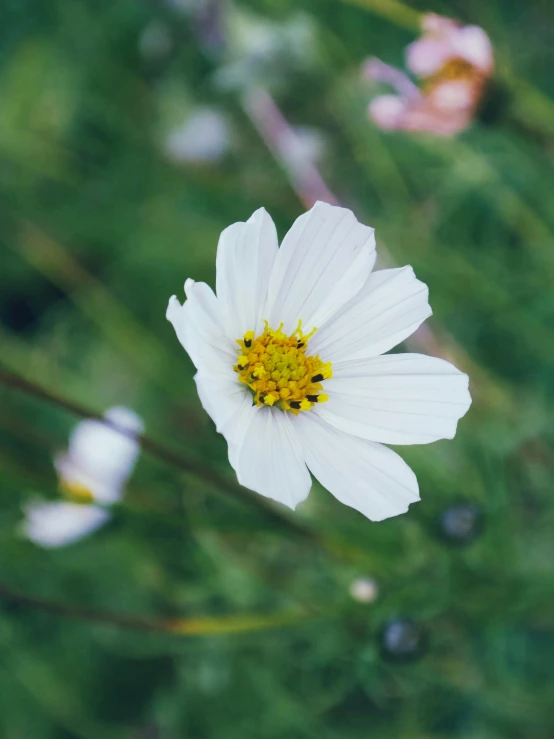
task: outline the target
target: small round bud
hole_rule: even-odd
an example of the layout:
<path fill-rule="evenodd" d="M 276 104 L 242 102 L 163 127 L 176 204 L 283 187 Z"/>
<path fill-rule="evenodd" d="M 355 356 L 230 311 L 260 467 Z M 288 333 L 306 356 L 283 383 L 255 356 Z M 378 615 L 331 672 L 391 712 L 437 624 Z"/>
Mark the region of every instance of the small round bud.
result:
<path fill-rule="evenodd" d="M 439 524 L 439 530 L 442 538 L 452 544 L 460 546 L 465 546 L 471 544 L 481 533 L 483 526 L 483 518 L 481 510 L 474 503 L 466 502 L 460 502 L 443 511 L 440 517 Z"/>
<path fill-rule="evenodd" d="M 373 603 L 378 598 L 379 592 L 378 586 L 374 580 L 370 578 L 358 578 L 352 582 L 349 588 L 349 592 L 352 598 L 358 602 L 366 604 Z"/>
<path fill-rule="evenodd" d="M 426 643 L 426 635 L 422 628 L 412 620 L 408 618 L 399 617 L 390 620 L 385 623 L 381 631 L 380 638 L 380 646 L 382 658 L 398 661 L 410 661 L 415 660 L 421 657 L 425 649 Z"/>

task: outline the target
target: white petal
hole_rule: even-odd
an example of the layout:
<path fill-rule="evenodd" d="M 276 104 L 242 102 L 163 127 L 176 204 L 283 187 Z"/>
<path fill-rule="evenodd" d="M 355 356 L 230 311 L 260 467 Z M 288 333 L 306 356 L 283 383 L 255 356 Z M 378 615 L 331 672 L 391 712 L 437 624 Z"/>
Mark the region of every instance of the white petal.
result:
<path fill-rule="evenodd" d="M 21 526 L 21 534 L 40 546 L 47 548 L 63 547 L 74 542 L 91 533 L 107 522 L 110 516 L 109 512 L 101 508 L 90 505 L 79 505 L 61 501 L 62 502 L 31 502 L 25 508 L 25 519 Z"/>
<path fill-rule="evenodd" d="M 398 354 L 340 363 L 333 366 L 333 378 L 325 382 L 325 390 L 329 397 L 329 401 L 315 410 L 322 419 L 340 430 L 370 440 L 393 444 L 423 444 L 454 437 L 458 420 L 466 413 L 472 401 L 468 388 L 468 377 L 445 360 L 416 354 Z"/>
<path fill-rule="evenodd" d="M 100 458 L 97 470 L 91 471 L 90 465 L 74 462 L 70 453 L 57 455 L 53 460 L 59 477 L 65 487 L 70 488 L 75 486 L 86 489 L 98 503 L 111 504 L 121 499 L 123 492 L 123 485 L 132 468 L 122 468 L 113 467 L 108 459 L 105 469 Z"/>
<path fill-rule="evenodd" d="M 246 223 L 241 222 L 233 224 L 222 232 L 218 244 L 216 268 L 217 276 L 216 290 L 229 338 L 233 341 L 241 337 L 250 330 L 260 333 L 262 317 L 261 313 L 265 303 L 269 279 L 278 250 L 278 241 L 275 226 L 271 218 L 264 208 L 259 208 Z"/>
<path fill-rule="evenodd" d="M 229 462 L 232 468 L 237 472 L 238 458 L 238 454 L 240 450 L 240 445 L 228 443 L 228 454 Z"/>
<path fill-rule="evenodd" d="M 260 409 L 252 404 L 252 396 L 248 393 L 246 393 L 240 407 L 221 427 L 221 432 L 225 437 L 228 444 L 228 453 L 229 461 L 234 470 L 237 471 L 238 457 L 244 437 L 255 414 Z"/>
<path fill-rule="evenodd" d="M 182 306 L 175 295 L 170 298 L 166 312 L 166 318 L 173 326 L 180 342 L 190 356 L 191 354 L 191 348 L 189 335 L 190 331 L 190 304 L 187 300 Z"/>
<path fill-rule="evenodd" d="M 352 211 L 318 202 L 312 209 L 297 219 L 284 239 L 277 256 L 269 284 L 267 305 L 264 317 L 274 329 L 284 321 L 286 333 L 292 332 L 301 318 L 305 330 L 309 330 L 314 326 L 320 326 L 359 291 L 369 275 L 375 260 L 375 246 L 374 229 L 359 224 Z"/>
<path fill-rule="evenodd" d="M 245 431 L 239 449 L 232 450 L 232 463 L 235 467 L 240 484 L 264 496 L 282 503 L 293 509 L 308 496 L 311 485 L 311 479 L 303 459 L 301 447 L 288 413 L 266 407 L 262 407 L 249 416 L 250 422 Z"/>
<path fill-rule="evenodd" d="M 104 417 L 112 423 L 123 430 L 135 435 L 141 434 L 144 429 L 144 424 L 141 418 L 133 410 L 123 406 L 115 406 L 110 408 L 104 413 Z"/>
<path fill-rule="evenodd" d="M 312 412 L 300 413 L 295 424 L 304 449 L 306 463 L 314 476 L 341 502 L 356 509 L 371 520 L 378 521 L 406 512 L 411 503 L 419 500 L 418 484 L 414 473 L 397 454 L 383 445 L 352 436 L 328 425 Z"/>
<path fill-rule="evenodd" d="M 248 427 L 252 416 L 258 410 L 252 403 L 252 396 L 243 385 L 236 382 L 228 397 L 223 397 L 222 392 L 224 388 L 222 384 L 208 380 L 197 373 L 195 379 L 200 400 L 204 409 L 210 416 L 216 425 L 216 430 L 224 436 L 228 444 L 228 453 L 230 464 L 236 472 L 237 465 L 237 457 L 241 442 Z"/>
<path fill-rule="evenodd" d="M 224 434 L 228 440 L 233 437 L 234 421 L 235 416 L 239 416 L 245 408 L 252 407 L 252 395 L 245 387 L 233 378 L 217 380 L 198 372 L 194 377 L 197 387 L 198 394 L 204 409 L 210 416 L 216 425 L 217 431 Z"/>
<path fill-rule="evenodd" d="M 55 464 L 59 475 L 69 484 L 78 484 L 90 490 L 97 501 L 104 503 L 114 502 L 120 498 L 122 487 L 134 468 L 140 448 L 136 435 L 141 432 L 143 427 L 142 420 L 130 409 L 118 406 L 110 409 L 104 414 L 106 418 L 121 428 L 126 434 L 96 420 L 86 420 L 78 423 L 71 435 L 68 452 L 55 458 Z"/>
<path fill-rule="evenodd" d="M 417 280 L 411 267 L 382 270 L 371 274 L 360 292 L 310 340 L 310 353 L 318 353 L 324 361 L 338 361 L 375 356 L 388 351 L 413 333 L 432 312 L 428 302 L 428 289 L 425 284 Z"/>
<path fill-rule="evenodd" d="M 220 429 L 229 445 L 240 445 L 249 426 L 254 414 L 258 412 L 259 408 L 252 403 L 252 396 L 249 392 L 245 392 L 242 398 L 240 405 L 237 405 L 236 412 L 220 425 Z"/>
<path fill-rule="evenodd" d="M 166 316 L 173 325 L 180 341 L 198 370 L 212 376 L 233 375 L 232 367 L 236 362 L 238 354 L 238 346 L 229 339 L 225 332 L 221 308 L 212 290 L 204 283 L 197 283 L 188 279 L 185 285 L 188 300 L 181 306 L 175 296 L 170 299 Z"/>

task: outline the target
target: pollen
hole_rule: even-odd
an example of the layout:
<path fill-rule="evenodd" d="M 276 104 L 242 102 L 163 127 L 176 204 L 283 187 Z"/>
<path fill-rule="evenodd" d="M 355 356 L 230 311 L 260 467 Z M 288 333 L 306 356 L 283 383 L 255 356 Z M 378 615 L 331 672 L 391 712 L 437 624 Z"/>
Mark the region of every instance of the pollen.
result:
<path fill-rule="evenodd" d="M 94 495 L 86 486 L 74 480 L 69 480 L 62 477 L 60 480 L 60 491 L 67 500 L 73 503 L 86 505 L 94 502 Z"/>
<path fill-rule="evenodd" d="M 265 405 L 298 415 L 301 411 L 307 411 L 313 408 L 315 404 L 327 401 L 328 397 L 323 391 L 322 382 L 332 377 L 332 364 L 323 362 L 318 355 L 308 355 L 308 342 L 315 332 L 315 328 L 307 334 L 303 334 L 301 320 L 293 333 L 288 335 L 283 332 L 283 324 L 273 330 L 265 320 L 265 330 L 257 337 L 253 331 L 247 332 L 242 339 L 237 340 L 239 347 L 237 362 L 234 368 L 239 377 L 239 381 L 248 387 L 253 395 L 254 404 L 260 406 Z"/>

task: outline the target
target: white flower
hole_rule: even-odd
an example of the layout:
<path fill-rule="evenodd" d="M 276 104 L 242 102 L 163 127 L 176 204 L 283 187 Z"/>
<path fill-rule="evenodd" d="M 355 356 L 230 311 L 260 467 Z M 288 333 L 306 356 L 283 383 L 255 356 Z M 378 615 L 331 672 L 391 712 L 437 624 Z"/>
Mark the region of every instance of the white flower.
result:
<path fill-rule="evenodd" d="M 61 491 L 68 500 L 51 502 L 34 500 L 25 505 L 25 519 L 21 527 L 23 535 L 42 547 L 60 547 L 73 543 L 106 523 L 110 516 L 109 512 L 105 507 L 120 500 L 125 482 L 131 473 L 139 453 L 139 446 L 136 436 L 142 432 L 143 426 L 141 419 L 132 411 L 123 407 L 114 407 L 107 411 L 104 417 L 127 433 L 123 433 L 96 420 L 86 420 L 78 423 L 71 436 L 68 452 L 55 458 L 55 466 L 58 473 Z"/>
<path fill-rule="evenodd" d="M 231 145 L 231 136 L 228 123 L 225 117 L 215 109 L 204 107 L 199 107 L 191 114 L 183 124 L 170 132 L 165 141 L 165 150 L 168 157 L 176 163 L 194 163 L 199 164 L 216 162 L 226 154 Z"/>
<path fill-rule="evenodd" d="M 307 497 L 311 486 L 310 471 L 336 498 L 376 521 L 404 512 L 419 497 L 416 476 L 398 455 L 379 442 L 398 444 L 426 443 L 455 436 L 456 423 L 471 405 L 467 377 L 445 360 L 414 354 L 382 355 L 412 334 L 430 314 L 427 287 L 416 279 L 411 267 L 371 272 L 376 258 L 374 230 L 359 223 L 351 211 L 318 202 L 311 210 L 297 219 L 279 249 L 275 226 L 263 207 L 245 223 L 237 223 L 224 230 L 218 244 L 216 294 L 204 283 L 185 281 L 186 302 L 181 306 L 175 296 L 171 297 L 166 315 L 198 370 L 195 379 L 202 404 L 228 442 L 230 461 L 242 485 L 293 508 Z"/>

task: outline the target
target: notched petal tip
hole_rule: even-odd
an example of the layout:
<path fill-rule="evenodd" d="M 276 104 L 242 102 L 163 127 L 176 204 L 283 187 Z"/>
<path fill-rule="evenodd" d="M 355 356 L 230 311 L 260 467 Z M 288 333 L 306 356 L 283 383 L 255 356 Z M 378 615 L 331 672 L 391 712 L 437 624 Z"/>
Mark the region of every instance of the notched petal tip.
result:
<path fill-rule="evenodd" d="M 184 289 L 186 297 L 189 298 L 191 297 L 191 292 L 196 282 L 195 280 L 191 278 L 187 278 L 185 281 L 184 285 Z"/>
<path fill-rule="evenodd" d="M 321 200 L 317 200 L 312 207 L 308 212 L 317 210 L 326 211 L 330 214 L 332 212 L 341 212 L 350 214 L 354 216 L 358 220 L 352 210 L 348 208 L 342 206 L 336 205 L 331 204 Z"/>
<path fill-rule="evenodd" d="M 176 295 L 170 297 L 166 311 L 166 319 L 173 324 L 177 317 L 177 312 L 181 310 L 183 306 L 180 303 Z"/>
<path fill-rule="evenodd" d="M 419 494 L 403 508 L 387 514 L 382 517 L 377 517 L 370 519 L 374 522 L 379 522 L 387 520 L 393 518 L 395 518 L 408 512 L 411 506 L 421 501 Z M 365 514 L 360 512 L 362 516 Z"/>
<path fill-rule="evenodd" d="M 266 217 L 272 220 L 270 215 L 266 209 L 265 207 L 261 206 L 261 207 L 255 210 L 250 217 L 247 222 L 251 222 L 256 220 L 258 218 L 264 218 Z"/>

